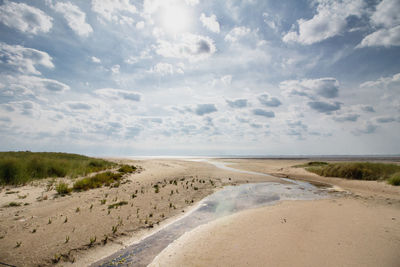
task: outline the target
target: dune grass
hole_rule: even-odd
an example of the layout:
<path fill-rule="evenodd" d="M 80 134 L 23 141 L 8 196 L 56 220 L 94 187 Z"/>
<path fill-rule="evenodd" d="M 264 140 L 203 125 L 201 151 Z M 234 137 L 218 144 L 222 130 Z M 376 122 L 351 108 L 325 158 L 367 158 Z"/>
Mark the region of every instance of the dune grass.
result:
<path fill-rule="evenodd" d="M 91 177 L 86 177 L 77 181 L 73 184 L 73 190 L 76 191 L 85 191 L 91 189 L 102 187 L 103 185 L 110 186 L 112 183 L 120 181 L 123 175 L 123 174 L 119 173 L 115 173 L 108 171 L 106 172 L 100 173 L 95 175 Z"/>
<path fill-rule="evenodd" d="M 317 161 L 313 161 L 311 162 L 310 162 L 303 164 L 292 166 L 297 168 L 306 167 L 311 167 L 324 166 L 329 164 L 326 162 Z"/>
<path fill-rule="evenodd" d="M 135 171 L 136 171 L 136 167 L 135 166 L 127 165 L 122 165 L 118 170 L 118 172 L 126 174 L 127 173 L 131 173 Z"/>
<path fill-rule="evenodd" d="M 400 172 L 396 172 L 398 173 L 394 173 L 388 180 L 388 183 L 395 186 L 400 186 Z"/>
<path fill-rule="evenodd" d="M 116 163 L 76 154 L 45 152 L 0 152 L 0 184 L 10 184 L 15 185 L 24 184 L 33 180 L 51 177 L 76 177 L 80 175 L 86 175 L 89 173 L 104 170 L 116 166 Z"/>
<path fill-rule="evenodd" d="M 349 179 L 362 180 L 388 180 L 389 183 L 394 184 L 399 183 L 400 177 L 400 166 L 395 164 L 378 163 L 364 162 L 344 162 L 340 163 L 331 163 L 318 166 L 306 167 L 306 170 L 317 174 L 322 176 L 329 177 L 337 177 Z"/>

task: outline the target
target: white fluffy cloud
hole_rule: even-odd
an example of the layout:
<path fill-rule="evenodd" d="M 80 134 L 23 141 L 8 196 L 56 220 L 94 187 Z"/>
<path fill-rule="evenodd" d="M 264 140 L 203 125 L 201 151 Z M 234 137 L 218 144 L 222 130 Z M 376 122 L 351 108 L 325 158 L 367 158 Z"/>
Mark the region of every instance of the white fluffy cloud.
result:
<path fill-rule="evenodd" d="M 132 4 L 131 4 L 129 0 L 92 0 L 92 10 L 100 16 L 100 18 L 109 22 L 112 22 L 120 24 L 133 24 L 134 20 L 133 21 L 132 15 L 137 13 L 136 7 Z"/>
<path fill-rule="evenodd" d="M 68 25 L 74 32 L 80 36 L 87 37 L 90 33 L 94 32 L 91 26 L 86 21 L 86 15 L 79 7 L 75 5 L 70 2 L 62 3 L 64 2 L 57 2 L 55 5 L 51 4 L 51 7 L 57 12 L 62 14 L 66 20 L 68 24 Z"/>
<path fill-rule="evenodd" d="M 339 88 L 339 82 L 334 78 L 328 77 L 326 78 L 312 79 L 294 80 L 290 80 L 284 81 L 280 83 L 280 87 L 286 95 L 292 96 L 294 95 L 301 96 L 305 96 L 311 99 L 314 99 L 318 97 L 330 98 L 334 98 L 338 96 Z"/>
<path fill-rule="evenodd" d="M 39 70 L 35 67 L 39 65 L 49 68 L 54 68 L 51 57 L 45 52 L 37 50 L 32 48 L 28 48 L 18 45 L 10 45 L 0 42 L 0 65 L 7 65 L 7 67 L 19 72 L 23 73 L 36 74 L 40 74 Z"/>
<path fill-rule="evenodd" d="M 251 32 L 252 31 L 248 28 L 243 26 L 239 27 L 236 27 L 231 30 L 225 37 L 225 40 L 231 42 L 235 42 L 239 40 L 241 38 L 245 36 Z"/>
<path fill-rule="evenodd" d="M 393 46 L 400 46 L 400 2 L 397 0 L 384 0 L 378 4 L 375 11 L 371 17 L 371 23 L 377 30 L 370 34 L 365 37 L 357 47 L 382 46 L 388 47 Z"/>
<path fill-rule="evenodd" d="M 171 42 L 163 40 L 159 40 L 156 49 L 156 53 L 165 57 L 172 58 L 185 58 L 194 61 L 201 60 L 207 58 L 211 55 L 215 53 L 216 49 L 214 42 L 211 38 L 205 36 L 190 34 L 185 34 L 180 38 L 179 42 Z"/>
<path fill-rule="evenodd" d="M 308 45 L 319 42 L 337 35 L 339 35 L 346 31 L 347 25 L 346 19 L 351 16 L 360 17 L 363 12 L 365 3 L 361 0 L 344 0 L 340 1 L 328 0 L 318 0 L 316 14 L 310 20 L 300 19 L 297 21 L 297 25 L 293 25 L 293 28 L 298 28 L 298 31 L 292 30 L 283 36 L 283 42 L 296 42 Z"/>
<path fill-rule="evenodd" d="M 29 33 L 33 34 L 37 34 L 40 32 L 49 32 L 52 27 L 52 18 L 39 9 L 28 5 L 23 3 L 10 2 L 6 0 L 0 7 L 0 21 L 9 27 L 14 28 L 20 31 Z"/>
<path fill-rule="evenodd" d="M 158 63 L 153 67 L 151 68 L 150 72 L 155 73 L 157 73 L 163 76 L 165 75 L 172 74 L 174 73 L 173 66 L 171 64 L 167 63 L 164 63 L 160 62 L 162 63 Z"/>
<path fill-rule="evenodd" d="M 142 96 L 140 93 L 132 91 L 118 89 L 110 88 L 102 88 L 104 89 L 99 89 L 94 91 L 95 94 L 105 99 L 122 100 L 138 102 L 142 101 L 141 100 Z"/>
<path fill-rule="evenodd" d="M 21 75 L 15 76 L 9 75 L 2 78 L 6 80 L 9 89 L 15 90 L 18 89 L 23 89 L 26 91 L 43 92 L 47 91 L 54 92 L 61 92 L 69 90 L 70 88 L 69 86 L 63 83 L 56 80 L 38 77 L 36 76 Z"/>
<path fill-rule="evenodd" d="M 91 59 L 93 63 L 101 63 L 101 60 L 98 58 L 94 56 L 92 56 Z"/>
<path fill-rule="evenodd" d="M 208 17 L 203 13 L 202 13 L 200 17 L 200 21 L 202 22 L 203 26 L 207 28 L 208 29 L 213 32 L 218 33 L 220 32 L 220 25 L 218 21 L 217 20 L 216 16 L 213 14 Z"/>
<path fill-rule="evenodd" d="M 381 77 L 375 81 L 368 81 L 361 84 L 360 87 L 363 88 L 374 87 L 379 89 L 383 88 L 384 89 L 396 89 L 400 88 L 400 73 L 397 73 L 390 77 Z"/>

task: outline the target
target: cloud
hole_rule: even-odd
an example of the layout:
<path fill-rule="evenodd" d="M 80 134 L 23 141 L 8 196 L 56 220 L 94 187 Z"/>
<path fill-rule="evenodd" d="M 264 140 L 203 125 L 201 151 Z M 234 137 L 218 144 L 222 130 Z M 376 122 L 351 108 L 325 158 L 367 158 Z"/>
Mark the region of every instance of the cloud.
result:
<path fill-rule="evenodd" d="M 400 2 L 397 0 L 382 0 L 376 7 L 375 11 L 371 17 L 371 23 L 374 28 L 377 28 L 377 30 L 366 36 L 357 47 L 358 48 L 376 46 L 382 46 L 386 47 L 395 46 L 400 46 Z"/>
<path fill-rule="evenodd" d="M 200 116 L 202 116 L 206 114 L 209 114 L 217 111 L 217 109 L 214 104 L 198 104 L 195 110 L 195 113 Z"/>
<path fill-rule="evenodd" d="M 251 32 L 252 31 L 248 28 L 243 26 L 239 27 L 236 27 L 231 30 L 225 37 L 225 41 L 233 42 L 237 42 L 237 41 Z"/>
<path fill-rule="evenodd" d="M 200 21 L 202 22 L 203 26 L 207 28 L 209 30 L 215 33 L 219 33 L 220 31 L 220 25 L 217 20 L 216 16 L 213 14 L 208 17 L 203 13 L 202 13 L 200 17 Z"/>
<path fill-rule="evenodd" d="M 232 75 L 225 75 L 221 77 L 221 82 L 226 86 L 230 85 L 232 81 Z"/>
<path fill-rule="evenodd" d="M 119 74 L 120 70 L 120 65 L 118 64 L 114 65 L 111 67 L 111 70 L 112 74 Z"/>
<path fill-rule="evenodd" d="M 45 52 L 37 50 L 32 48 L 28 48 L 18 45 L 10 45 L 0 42 L 0 65 L 5 65 L 9 69 L 23 73 L 41 74 L 39 70 L 35 69 L 38 64 L 47 68 L 54 68 L 51 57 Z"/>
<path fill-rule="evenodd" d="M 267 94 L 266 93 L 259 96 L 258 97 L 259 102 L 263 105 L 269 107 L 277 107 L 281 105 L 282 104 L 280 100 L 279 99 L 275 97 L 271 97 Z"/>
<path fill-rule="evenodd" d="M 253 112 L 254 115 L 261 116 L 269 118 L 273 118 L 275 117 L 275 113 L 271 111 L 267 111 L 263 109 L 254 109 Z"/>
<path fill-rule="evenodd" d="M 395 122 L 396 120 L 396 118 L 392 116 L 384 116 L 376 118 L 376 122 L 381 123 L 388 123 Z"/>
<path fill-rule="evenodd" d="M 369 106 L 364 105 L 360 107 L 362 111 L 374 113 L 375 111 L 374 107 L 370 106 Z"/>
<path fill-rule="evenodd" d="M 145 22 L 144 21 L 140 21 L 136 23 L 136 28 L 140 30 L 141 28 L 142 30 L 145 26 Z"/>
<path fill-rule="evenodd" d="M 38 34 L 39 32 L 48 33 L 52 27 L 52 18 L 47 15 L 39 9 L 28 5 L 23 3 L 10 2 L 6 0 L 0 7 L 0 21 L 7 26 L 18 30 L 24 32 L 32 34 Z"/>
<path fill-rule="evenodd" d="M 101 19 L 109 22 L 113 22 L 121 25 L 126 24 L 133 25 L 134 21 L 131 15 L 137 13 L 136 7 L 132 4 L 131 4 L 129 0 L 92 0 L 92 11 L 98 14 Z"/>
<path fill-rule="evenodd" d="M 118 89 L 110 88 L 102 88 L 104 89 L 99 89 L 94 91 L 95 94 L 105 99 L 114 100 L 125 100 L 129 101 L 140 102 L 142 97 L 140 93 L 136 92 Z"/>
<path fill-rule="evenodd" d="M 162 63 L 158 63 L 153 67 L 151 68 L 150 72 L 155 73 L 157 73 L 163 76 L 174 73 L 173 66 L 171 64 L 167 63 L 164 63 L 160 62 Z"/>
<path fill-rule="evenodd" d="M 338 102 L 332 103 L 330 103 L 322 101 L 313 101 L 307 103 L 309 107 L 321 113 L 324 113 L 329 114 L 334 111 L 340 110 L 342 104 Z"/>
<path fill-rule="evenodd" d="M 379 46 L 389 47 L 392 46 L 400 46 L 400 25 L 389 29 L 381 29 L 374 32 L 365 37 L 357 47 L 358 48 L 368 47 Z"/>
<path fill-rule="evenodd" d="M 205 36 L 190 34 L 187 33 L 183 35 L 178 42 L 173 43 L 163 40 L 158 40 L 158 44 L 156 48 L 156 53 L 162 56 L 169 58 L 182 58 L 188 59 L 193 61 L 202 60 L 207 58 L 211 55 L 215 53 L 216 49 L 214 42 L 211 38 Z"/>
<path fill-rule="evenodd" d="M 378 127 L 374 124 L 368 121 L 369 122 L 364 122 L 362 127 L 358 128 L 352 132 L 353 134 L 359 136 L 357 135 L 366 134 L 371 134 L 375 133 Z"/>
<path fill-rule="evenodd" d="M 284 81 L 280 83 L 280 88 L 288 95 L 292 95 L 305 96 L 313 99 L 317 96 L 327 98 L 337 98 L 339 91 L 339 82 L 334 78 L 327 77 L 327 78 L 314 79 L 292 80 Z"/>
<path fill-rule="evenodd" d="M 91 25 L 89 25 L 86 21 L 86 14 L 77 6 L 69 2 L 63 3 L 65 2 L 57 2 L 54 6 L 51 2 L 51 8 L 55 10 L 57 12 L 62 14 L 66 20 L 68 24 L 68 25 L 74 32 L 80 36 L 85 37 L 86 37 L 93 32 Z"/>
<path fill-rule="evenodd" d="M 88 104 L 81 102 L 69 102 L 71 103 L 67 103 L 68 107 L 73 110 L 89 110 L 93 108 Z"/>
<path fill-rule="evenodd" d="M 246 99 L 237 99 L 232 101 L 230 100 L 226 100 L 226 103 L 232 108 L 242 108 L 247 107 L 248 103 L 248 100 Z"/>
<path fill-rule="evenodd" d="M 101 60 L 98 58 L 94 56 L 92 56 L 91 59 L 93 63 L 101 63 Z"/>
<path fill-rule="evenodd" d="M 25 94 L 31 92 L 32 94 L 40 92 L 44 92 L 48 91 L 53 92 L 64 92 L 70 90 L 69 86 L 63 83 L 56 80 L 38 77 L 37 76 L 19 75 L 16 76 L 12 75 L 8 75 L 1 78 L 7 83 L 7 88 L 14 92 L 21 91 Z"/>
<path fill-rule="evenodd" d="M 293 25 L 292 28 L 298 28 L 298 31 L 293 29 L 283 36 L 283 42 L 296 42 L 307 45 L 323 41 L 324 40 L 344 33 L 347 29 L 347 18 L 351 17 L 361 17 L 364 9 L 364 2 L 361 0 L 345 0 L 341 1 L 321 0 L 316 0 L 317 6 L 316 13 L 310 20 L 300 19 L 297 21 L 297 25 Z"/>
<path fill-rule="evenodd" d="M 346 114 L 346 115 L 334 117 L 333 119 L 338 122 L 353 122 L 357 121 L 360 116 L 361 115 L 355 114 Z"/>
<path fill-rule="evenodd" d="M 369 88 L 373 87 L 387 89 L 394 88 L 398 88 L 400 85 L 400 73 L 397 73 L 390 77 L 381 77 L 375 81 L 369 81 L 365 82 L 360 85 L 360 88 Z"/>

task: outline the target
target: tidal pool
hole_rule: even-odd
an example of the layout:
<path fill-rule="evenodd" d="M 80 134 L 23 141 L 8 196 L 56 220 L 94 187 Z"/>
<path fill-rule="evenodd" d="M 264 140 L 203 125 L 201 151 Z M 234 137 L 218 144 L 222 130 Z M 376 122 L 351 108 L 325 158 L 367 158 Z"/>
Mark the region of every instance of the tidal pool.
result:
<path fill-rule="evenodd" d="M 279 201 L 286 200 L 309 200 L 327 198 L 327 192 L 308 183 L 295 181 L 288 179 L 283 179 L 293 183 L 289 184 L 283 184 L 270 182 L 260 183 L 244 184 L 236 186 L 227 186 L 203 199 L 196 208 L 183 217 L 136 243 L 129 246 L 98 262 L 90 266 L 147 266 L 165 248 L 171 243 L 185 233 L 201 225 L 224 216 L 229 215 L 242 210 L 273 204 Z M 256 175 L 269 175 L 260 173 L 243 171 L 231 168 L 221 163 L 210 162 L 218 167 L 234 171 L 250 173 Z"/>

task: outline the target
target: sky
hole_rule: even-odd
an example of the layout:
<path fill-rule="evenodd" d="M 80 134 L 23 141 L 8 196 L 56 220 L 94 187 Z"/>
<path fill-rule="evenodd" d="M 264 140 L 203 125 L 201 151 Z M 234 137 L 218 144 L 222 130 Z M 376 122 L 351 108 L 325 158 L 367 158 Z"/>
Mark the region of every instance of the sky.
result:
<path fill-rule="evenodd" d="M 400 154 L 400 0 L 280 0 L 207 1 L 193 0 L 120 0 L 60 1 L 52 0 L 24 1 L 0 0 L 0 150 L 61 151 L 103 156 L 168 155 L 314 155 Z"/>

